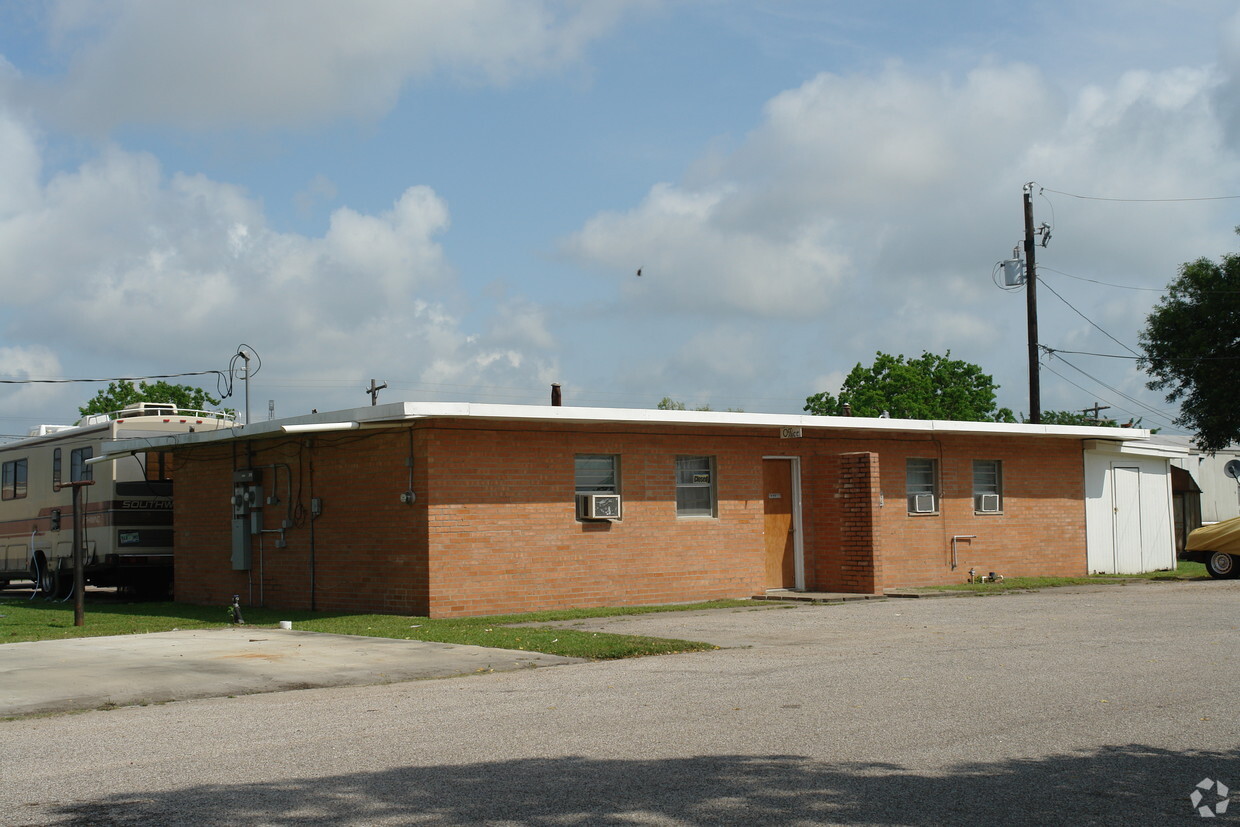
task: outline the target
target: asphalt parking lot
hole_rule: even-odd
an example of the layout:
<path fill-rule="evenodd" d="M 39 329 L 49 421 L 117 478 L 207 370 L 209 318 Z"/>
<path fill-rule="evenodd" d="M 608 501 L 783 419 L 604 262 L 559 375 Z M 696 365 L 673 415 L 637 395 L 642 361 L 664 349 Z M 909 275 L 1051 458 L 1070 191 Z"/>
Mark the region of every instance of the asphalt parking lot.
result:
<path fill-rule="evenodd" d="M 0 821 L 13 824 L 643 824 L 1201 824 L 1200 806 L 1211 807 L 1218 825 L 1240 814 L 1217 811 L 1240 778 L 1240 582 L 1204 581 L 1099 587 L 984 598 L 897 601 L 665 614 L 572 622 L 586 628 L 703 639 L 730 647 L 709 652 L 487 673 L 460 678 L 276 692 L 0 722 L 5 784 L 0 785 Z"/>

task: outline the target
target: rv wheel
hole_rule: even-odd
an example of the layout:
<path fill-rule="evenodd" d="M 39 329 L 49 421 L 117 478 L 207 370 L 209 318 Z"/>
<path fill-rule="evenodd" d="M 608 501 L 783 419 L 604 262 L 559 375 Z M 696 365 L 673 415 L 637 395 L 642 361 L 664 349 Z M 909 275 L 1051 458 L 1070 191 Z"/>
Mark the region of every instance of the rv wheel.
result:
<path fill-rule="evenodd" d="M 1219 552 L 1212 552 L 1206 562 L 1207 570 L 1211 577 L 1218 579 L 1234 579 L 1240 573 L 1237 569 L 1235 558 L 1227 553 Z"/>
<path fill-rule="evenodd" d="M 49 597 L 55 596 L 58 589 L 59 581 L 58 573 L 54 571 L 45 563 L 39 567 L 37 574 L 37 585 L 40 592 Z"/>

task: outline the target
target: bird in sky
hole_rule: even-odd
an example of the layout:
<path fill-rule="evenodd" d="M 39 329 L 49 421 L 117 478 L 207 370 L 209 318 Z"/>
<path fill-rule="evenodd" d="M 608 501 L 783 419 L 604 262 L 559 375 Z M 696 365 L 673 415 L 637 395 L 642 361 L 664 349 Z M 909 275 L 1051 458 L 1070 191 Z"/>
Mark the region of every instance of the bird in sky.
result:
<path fill-rule="evenodd" d="M 636 272 L 636 276 L 641 277 L 642 275 L 642 269 L 643 268 L 639 267 Z"/>

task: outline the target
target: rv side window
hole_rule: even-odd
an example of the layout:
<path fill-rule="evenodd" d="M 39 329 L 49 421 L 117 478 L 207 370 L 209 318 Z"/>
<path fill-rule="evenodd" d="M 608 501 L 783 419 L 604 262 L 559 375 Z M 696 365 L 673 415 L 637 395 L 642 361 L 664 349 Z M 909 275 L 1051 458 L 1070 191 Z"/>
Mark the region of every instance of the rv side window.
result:
<path fill-rule="evenodd" d="M 71 450 L 71 481 L 75 482 L 89 480 L 93 480 L 93 469 L 85 461 L 93 457 L 93 449 L 90 447 L 85 447 Z"/>
<path fill-rule="evenodd" d="M 52 490 L 56 492 L 60 491 L 62 484 L 62 450 L 56 447 L 53 452 L 52 469 Z"/>
<path fill-rule="evenodd" d="M 28 460 L 24 458 L 19 460 L 2 463 L 2 492 L 0 498 L 7 500 L 25 498 L 27 494 Z"/>

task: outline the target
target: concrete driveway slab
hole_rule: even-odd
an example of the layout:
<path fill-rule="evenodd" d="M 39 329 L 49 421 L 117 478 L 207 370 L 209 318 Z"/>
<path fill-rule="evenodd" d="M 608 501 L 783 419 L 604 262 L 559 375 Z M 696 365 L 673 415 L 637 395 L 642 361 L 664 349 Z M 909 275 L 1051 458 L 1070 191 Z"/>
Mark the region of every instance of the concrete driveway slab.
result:
<path fill-rule="evenodd" d="M 303 688 L 377 684 L 572 663 L 578 659 L 500 649 L 429 642 L 314 633 L 304 631 L 245 627 L 5 644 L 0 647 L 0 717 L 270 692 Z"/>

